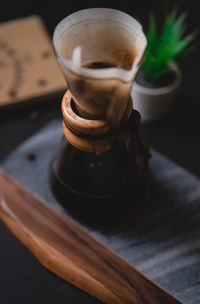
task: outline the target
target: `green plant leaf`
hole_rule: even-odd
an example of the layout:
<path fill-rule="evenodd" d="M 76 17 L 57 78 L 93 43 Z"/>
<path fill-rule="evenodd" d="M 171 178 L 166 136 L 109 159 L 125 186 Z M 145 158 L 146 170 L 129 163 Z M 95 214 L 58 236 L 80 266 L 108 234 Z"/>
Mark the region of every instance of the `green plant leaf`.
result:
<path fill-rule="evenodd" d="M 194 39 L 197 33 L 198 32 L 193 32 L 186 36 L 184 34 L 186 28 L 185 24 L 186 16 L 185 12 L 178 16 L 177 14 L 177 10 L 173 9 L 169 15 L 165 18 L 162 29 L 162 30 L 159 36 L 158 31 L 156 27 L 156 23 L 155 16 L 152 14 L 150 15 L 149 28 L 146 35 L 148 42 L 144 60 L 141 68 L 145 74 L 148 78 L 155 79 L 161 76 L 169 71 L 169 61 L 174 60 L 178 57 L 185 55 L 191 50 L 190 44 Z"/>
<path fill-rule="evenodd" d="M 191 35 L 186 36 L 184 39 L 177 42 L 173 44 L 172 45 L 170 51 L 168 53 L 168 60 L 172 58 L 175 58 L 178 54 L 179 56 L 179 53 L 183 51 L 186 47 L 193 39 L 194 38 L 193 34 L 189 34 Z"/>
<path fill-rule="evenodd" d="M 164 22 L 164 23 L 160 37 L 159 41 L 158 42 L 158 51 L 164 47 L 167 44 L 171 41 L 171 38 L 172 28 L 175 21 L 176 16 L 176 12 L 174 11 L 172 11 L 166 18 Z"/>
<path fill-rule="evenodd" d="M 157 39 L 157 33 L 156 26 L 155 17 L 152 13 L 150 16 L 149 26 L 149 30 L 147 34 L 147 38 L 148 42 L 147 49 L 151 49 L 152 51 L 156 48 L 155 47 Z"/>
<path fill-rule="evenodd" d="M 173 42 L 177 41 L 182 37 L 185 30 L 184 22 L 186 18 L 186 14 L 184 13 L 185 14 L 181 14 L 175 22 L 172 28 L 172 34 L 170 38 L 171 38 L 171 42 Z"/>

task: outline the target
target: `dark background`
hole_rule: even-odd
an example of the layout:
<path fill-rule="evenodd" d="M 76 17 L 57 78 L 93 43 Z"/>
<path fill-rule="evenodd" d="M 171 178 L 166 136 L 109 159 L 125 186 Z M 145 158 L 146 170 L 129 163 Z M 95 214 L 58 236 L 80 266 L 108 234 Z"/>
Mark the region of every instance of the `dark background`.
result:
<path fill-rule="evenodd" d="M 200 139 L 199 135 L 200 127 L 200 107 L 199 62 L 200 47 L 198 35 L 195 42 L 196 48 L 193 53 L 184 58 L 179 64 L 183 73 L 183 81 L 170 113 L 167 117 L 159 121 L 146 124 L 141 126 L 143 139 L 153 147 L 196 175 L 200 177 Z M 0 224 L 0 304 L 21 303 L 99 303 L 74 287 L 69 287 L 66 283 L 44 269 L 40 265 L 13 236 L 4 225 Z M 150 11 L 155 13 L 159 23 L 163 20 L 165 13 L 176 4 L 179 12 L 188 11 L 187 26 L 187 32 L 200 28 L 199 15 L 199 0 L 181 1 L 149 1 L 139 0 L 123 1 L 118 3 L 113 1 L 83 1 L 79 4 L 74 1 L 65 1 L 62 5 L 55 1 L 42 6 L 37 6 L 32 2 L 17 2 L 14 6 L 10 0 L 0 5 L 0 22 L 35 14 L 41 15 L 51 36 L 57 23 L 67 15 L 79 9 L 94 7 L 110 7 L 119 9 L 133 16 L 146 27 Z M 10 109 L 6 111 L 0 110 L 0 161 L 12 150 L 24 140 L 37 131 L 51 119 L 61 117 L 60 102 L 58 97 L 46 103 L 39 103 L 16 109 Z M 30 120 L 30 113 L 34 110 L 39 110 L 39 117 L 35 120 Z"/>
<path fill-rule="evenodd" d="M 142 126 L 142 132 L 144 140 L 161 152 L 182 166 L 186 168 L 200 177 L 200 164 L 199 160 L 200 150 L 200 142 L 199 138 L 200 122 L 199 116 L 200 110 L 200 101 L 199 78 L 198 70 L 200 61 L 199 58 L 200 48 L 199 35 L 197 35 L 195 42 L 195 50 L 189 55 L 183 58 L 179 63 L 183 73 L 183 79 L 182 84 L 175 101 L 171 112 L 166 119 L 162 119 L 161 121 L 147 124 Z M 33 14 L 39 14 L 43 19 L 51 36 L 56 25 L 60 20 L 69 14 L 79 9 L 91 7 L 110 7 L 119 9 L 130 14 L 136 18 L 146 27 L 150 11 L 155 13 L 159 24 L 161 23 L 167 11 L 176 6 L 179 12 L 188 12 L 186 33 L 200 28 L 199 15 L 199 4 L 198 0 L 183 1 L 146 1 L 142 0 L 136 1 L 120 1 L 120 3 L 112 1 L 82 1 L 79 3 L 75 1 L 66 1 L 65 5 L 58 2 L 49 2 L 47 6 L 38 6 L 33 4 L 33 2 L 15 2 L 18 4 L 13 6 L 12 2 L 7 1 L 0 8 L 0 22 Z M 17 145 L 51 119 L 57 117 L 61 117 L 60 108 L 60 100 L 57 99 L 42 105 L 38 105 L 18 110 L 14 109 L 2 114 L 0 109 L 0 141 L 1 145 L 0 152 L 0 161 L 11 150 Z M 30 111 L 37 108 L 40 112 L 38 121 L 31 121 L 29 118 Z"/>

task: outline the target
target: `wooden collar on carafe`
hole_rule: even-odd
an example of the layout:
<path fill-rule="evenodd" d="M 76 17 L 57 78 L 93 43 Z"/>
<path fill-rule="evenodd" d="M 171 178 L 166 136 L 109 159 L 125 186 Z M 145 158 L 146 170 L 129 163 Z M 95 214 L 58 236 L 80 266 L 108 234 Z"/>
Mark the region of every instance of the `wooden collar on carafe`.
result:
<path fill-rule="evenodd" d="M 72 102 L 73 104 L 72 96 L 69 90 L 68 90 L 63 97 L 62 102 L 63 127 L 64 134 L 69 143 L 80 150 L 88 152 L 92 152 L 99 153 L 110 150 L 112 145 L 113 139 L 120 134 L 118 132 L 113 134 L 110 130 L 109 126 L 105 120 L 91 120 L 83 118 L 76 114 L 73 108 Z M 124 118 L 127 121 L 130 116 L 132 112 L 133 106 L 132 98 L 130 97 L 125 113 Z"/>

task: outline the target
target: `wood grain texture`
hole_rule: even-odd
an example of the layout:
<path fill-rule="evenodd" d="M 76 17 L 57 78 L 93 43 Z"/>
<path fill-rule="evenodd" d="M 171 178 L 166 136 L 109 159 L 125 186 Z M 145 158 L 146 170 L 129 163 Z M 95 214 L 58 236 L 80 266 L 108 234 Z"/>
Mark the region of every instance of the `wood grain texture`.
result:
<path fill-rule="evenodd" d="M 63 129 L 63 132 L 68 142 L 73 146 L 82 151 L 98 153 L 104 152 L 110 150 L 113 143 L 120 135 L 121 137 L 125 126 L 132 113 L 133 109 L 133 105 L 132 98 L 130 97 L 126 108 L 124 114 L 123 119 L 121 122 L 121 128 L 114 132 L 111 131 L 109 126 L 105 120 L 101 119 L 97 119 L 90 120 L 79 116 L 74 109 L 71 92 L 68 89 L 62 99 Z M 104 136 L 100 138 L 97 138 L 98 135 Z M 127 133 L 130 131 L 126 131 Z"/>
<path fill-rule="evenodd" d="M 17 237 L 34 255 L 41 263 L 44 266 L 68 282 L 80 288 L 105 303 L 110 304 L 176 304 L 181 303 L 157 285 L 144 276 L 118 256 L 81 229 L 76 224 L 47 205 L 44 201 L 37 197 L 4 174 L 0 172 L 0 188 L 1 192 L 0 201 L 0 218 Z"/>

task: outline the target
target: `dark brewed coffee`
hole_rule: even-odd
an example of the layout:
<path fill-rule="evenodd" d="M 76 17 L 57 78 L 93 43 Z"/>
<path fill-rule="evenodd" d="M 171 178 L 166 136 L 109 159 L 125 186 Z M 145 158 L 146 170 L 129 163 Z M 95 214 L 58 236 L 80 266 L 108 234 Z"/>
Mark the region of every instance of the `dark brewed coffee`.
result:
<path fill-rule="evenodd" d="M 82 65 L 83 67 L 93 69 L 100 69 L 107 68 L 118 67 L 114 64 L 109 62 L 101 61 L 90 61 L 92 62 L 88 62 Z"/>

